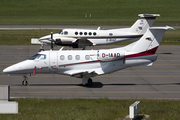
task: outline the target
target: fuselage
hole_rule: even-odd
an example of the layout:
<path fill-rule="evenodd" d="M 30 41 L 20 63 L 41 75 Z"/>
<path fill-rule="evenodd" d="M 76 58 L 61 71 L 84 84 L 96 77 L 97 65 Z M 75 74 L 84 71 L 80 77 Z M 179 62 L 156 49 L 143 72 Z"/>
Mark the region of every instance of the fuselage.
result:
<path fill-rule="evenodd" d="M 97 30 L 79 29 L 64 29 L 58 33 L 54 34 L 53 35 L 53 39 L 55 40 L 55 44 L 58 45 L 69 46 L 78 45 L 77 47 L 91 46 L 98 45 L 112 44 L 113 43 L 128 41 L 134 41 L 139 39 L 144 34 L 128 32 L 129 30 L 127 27 L 126 29 L 122 29 L 104 30 Z M 47 36 L 42 37 L 38 40 L 41 42 L 45 44 L 49 44 L 52 42 L 48 40 L 51 38 L 51 35 L 47 35 Z"/>
<path fill-rule="evenodd" d="M 113 72 L 122 69 L 132 66 L 147 64 L 151 63 L 156 60 L 157 56 L 155 55 L 128 57 L 130 53 L 126 53 L 121 50 L 119 51 L 111 49 L 113 50 L 86 50 L 82 51 L 80 50 L 76 50 L 70 51 L 72 50 L 54 51 L 46 51 L 40 52 L 36 54 L 27 60 L 24 61 L 11 66 L 7 68 L 2 72 L 7 73 L 10 75 L 27 74 L 45 74 L 47 73 L 60 74 L 78 77 L 81 77 L 79 73 L 84 73 L 86 72 L 91 73 L 89 77 L 93 77 L 97 75 L 100 75 Z"/>

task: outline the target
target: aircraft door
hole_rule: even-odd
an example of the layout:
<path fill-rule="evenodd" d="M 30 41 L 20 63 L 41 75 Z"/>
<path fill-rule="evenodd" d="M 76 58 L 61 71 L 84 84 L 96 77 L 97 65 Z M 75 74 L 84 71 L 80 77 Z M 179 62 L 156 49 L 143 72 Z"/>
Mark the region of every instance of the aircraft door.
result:
<path fill-rule="evenodd" d="M 49 51 L 49 63 L 50 61 L 49 65 L 49 69 L 51 72 L 55 72 L 58 71 L 58 52 L 51 51 L 50 53 Z"/>

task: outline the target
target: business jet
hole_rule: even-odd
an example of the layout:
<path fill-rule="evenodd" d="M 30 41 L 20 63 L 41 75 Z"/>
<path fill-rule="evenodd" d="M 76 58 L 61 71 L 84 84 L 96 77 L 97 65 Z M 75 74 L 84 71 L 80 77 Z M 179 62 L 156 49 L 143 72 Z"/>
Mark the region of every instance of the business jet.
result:
<path fill-rule="evenodd" d="M 165 27 L 153 27 L 149 28 L 143 36 L 139 40 L 128 45 L 123 47 L 115 48 L 111 49 L 89 50 L 62 50 L 63 48 L 59 50 L 53 50 L 43 51 L 39 52 L 31 57 L 27 60 L 18 63 L 4 69 L 3 72 L 8 74 L 10 76 L 24 76 L 23 85 L 28 85 L 27 79 L 27 75 L 29 74 L 34 76 L 36 74 L 60 74 L 80 78 L 82 79 L 82 84 L 86 86 L 91 86 L 93 83 L 91 77 L 93 77 L 110 73 L 130 67 L 143 65 L 144 66 L 151 66 L 157 58 L 156 51 L 164 35 L 165 31 L 169 30 L 174 28 L 167 26 Z"/>
<path fill-rule="evenodd" d="M 63 46 L 70 46 L 74 48 L 81 48 L 85 49 L 86 46 L 90 46 L 101 45 L 110 44 L 120 42 L 130 41 L 137 40 L 145 33 L 148 28 L 152 26 L 156 17 L 161 16 L 158 14 L 139 14 L 139 16 L 140 18 L 129 28 L 114 29 L 106 30 L 101 30 L 101 28 L 99 26 L 97 30 L 85 29 L 64 29 L 58 33 L 52 35 L 54 39 L 53 44 Z M 44 45 L 50 45 L 52 41 L 51 40 L 51 35 L 47 35 L 38 39 L 31 39 L 31 43 L 34 44 L 41 44 L 40 51 L 44 50 Z"/>

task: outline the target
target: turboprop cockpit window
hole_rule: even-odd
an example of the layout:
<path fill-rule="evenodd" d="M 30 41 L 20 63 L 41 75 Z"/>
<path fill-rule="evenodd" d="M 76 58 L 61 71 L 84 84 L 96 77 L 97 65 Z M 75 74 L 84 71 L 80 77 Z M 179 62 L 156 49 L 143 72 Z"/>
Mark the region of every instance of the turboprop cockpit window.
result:
<path fill-rule="evenodd" d="M 61 34 L 62 34 L 62 30 L 58 33 Z"/>

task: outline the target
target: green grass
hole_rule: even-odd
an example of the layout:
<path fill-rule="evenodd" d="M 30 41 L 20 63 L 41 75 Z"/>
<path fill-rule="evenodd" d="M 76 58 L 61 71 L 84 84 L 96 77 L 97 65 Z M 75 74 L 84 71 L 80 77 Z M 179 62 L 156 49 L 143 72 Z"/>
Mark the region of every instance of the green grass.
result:
<path fill-rule="evenodd" d="M 127 115 L 129 114 L 129 106 L 137 100 L 110 100 L 106 98 L 102 99 L 37 99 L 33 98 L 35 99 L 15 99 L 15 101 L 17 101 L 19 105 L 19 114 L 9 115 L 4 115 L 0 114 L 0 119 L 3 120 L 20 120 L 24 119 L 35 120 L 53 120 L 57 119 L 62 120 L 114 120 L 118 118 L 123 118 Z M 141 114 L 145 114 L 150 115 L 150 119 L 155 120 L 178 120 L 180 116 L 180 108 L 179 110 L 180 105 L 180 101 L 166 100 L 140 100 L 141 102 Z"/>
<path fill-rule="evenodd" d="M 50 34 L 51 32 L 56 33 L 60 31 L 61 30 L 0 30 L 0 45 L 30 45 L 31 43 L 31 38 L 39 38 L 46 35 Z M 178 30 L 171 30 L 166 32 L 161 43 L 161 45 L 180 45 L 180 39 L 179 37 L 180 29 L 176 29 Z M 117 43 L 117 45 L 126 45 L 130 43 L 128 42 L 129 43 L 124 42 L 126 43 Z"/>
<path fill-rule="evenodd" d="M 0 0 L 0 24 L 67 24 L 71 24 L 98 25 L 102 25 L 106 24 L 113 25 L 130 25 L 134 23 L 138 18 L 137 14 L 142 14 L 146 13 L 153 14 L 161 14 L 162 17 L 158 17 L 155 22 L 155 25 L 180 25 L 180 8 L 179 10 L 180 0 L 153 0 L 149 1 L 141 0 L 112 0 L 58 0 L 28 0 L 30 1 L 24 0 Z M 85 14 L 89 15 L 86 19 Z M 89 16 L 91 13 L 91 19 Z"/>
<path fill-rule="evenodd" d="M 0 45 L 30 45 L 31 43 L 31 38 L 39 38 L 46 35 L 50 34 L 52 32 L 56 33 L 60 31 L 61 30 L 0 30 Z"/>

